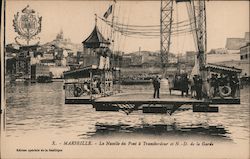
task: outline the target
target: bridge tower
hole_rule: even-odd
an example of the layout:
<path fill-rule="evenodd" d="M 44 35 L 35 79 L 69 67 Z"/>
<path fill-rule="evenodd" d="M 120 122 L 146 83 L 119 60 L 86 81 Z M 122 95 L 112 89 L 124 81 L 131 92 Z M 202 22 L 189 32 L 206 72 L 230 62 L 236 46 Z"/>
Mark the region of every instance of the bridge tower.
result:
<path fill-rule="evenodd" d="M 193 34 L 197 49 L 198 53 L 197 55 L 197 59 L 199 64 L 199 68 L 201 77 L 205 80 L 207 76 L 205 71 L 203 71 L 206 63 L 206 60 L 205 53 L 207 49 L 207 42 L 206 21 L 206 5 L 205 0 L 175 0 L 177 2 L 175 3 L 186 2 L 187 4 L 187 8 L 189 12 L 189 17 L 192 30 L 194 30 Z M 166 69 L 166 65 L 167 67 L 169 63 L 168 55 L 170 50 L 171 40 L 172 27 L 173 21 L 173 4 L 174 0 L 165 0 L 161 0 L 160 21 L 160 44 L 161 60 L 163 69 Z M 194 21 L 194 23 L 191 22 Z"/>
<path fill-rule="evenodd" d="M 160 18 L 160 47 L 161 59 L 163 70 L 167 66 L 169 61 L 168 60 L 168 56 L 170 48 L 171 40 L 171 36 L 173 17 L 173 1 L 175 0 L 161 0 Z"/>

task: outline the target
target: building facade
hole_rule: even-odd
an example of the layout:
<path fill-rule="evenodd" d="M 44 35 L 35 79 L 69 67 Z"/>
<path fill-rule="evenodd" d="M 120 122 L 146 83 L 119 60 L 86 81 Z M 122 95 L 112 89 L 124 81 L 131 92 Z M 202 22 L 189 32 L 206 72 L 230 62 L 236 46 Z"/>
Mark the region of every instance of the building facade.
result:
<path fill-rule="evenodd" d="M 15 67 L 16 71 L 16 75 L 17 77 L 29 79 L 30 77 L 30 72 L 31 68 L 30 61 L 31 59 L 29 55 L 28 56 L 28 52 L 24 51 L 21 51 L 18 55 L 17 54 Z"/>
<path fill-rule="evenodd" d="M 249 61 L 250 59 L 250 43 L 248 43 L 248 44 L 240 48 L 240 59 L 243 61 Z"/>
<path fill-rule="evenodd" d="M 247 44 L 247 45 L 240 48 L 240 56 L 241 62 L 242 76 L 246 76 L 249 77 L 250 75 L 250 42 L 248 43 Z"/>

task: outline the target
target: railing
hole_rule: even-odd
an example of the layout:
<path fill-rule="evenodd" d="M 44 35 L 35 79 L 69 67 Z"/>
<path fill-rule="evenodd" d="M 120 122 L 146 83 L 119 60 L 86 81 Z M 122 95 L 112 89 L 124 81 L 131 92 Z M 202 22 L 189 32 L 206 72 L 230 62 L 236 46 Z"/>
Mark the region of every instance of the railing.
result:
<path fill-rule="evenodd" d="M 64 84 L 65 88 L 65 95 L 66 99 L 68 97 L 78 97 L 90 95 L 91 94 L 86 91 L 84 91 L 84 83 L 80 83 L 76 82 L 78 83 L 66 83 Z"/>
<path fill-rule="evenodd" d="M 105 81 L 105 83 L 101 84 L 100 88 L 94 87 L 90 84 L 85 82 L 70 82 L 64 83 L 65 94 L 65 98 L 75 97 L 78 98 L 84 97 L 95 98 L 101 96 L 108 96 L 113 94 L 113 82 L 111 81 Z"/>

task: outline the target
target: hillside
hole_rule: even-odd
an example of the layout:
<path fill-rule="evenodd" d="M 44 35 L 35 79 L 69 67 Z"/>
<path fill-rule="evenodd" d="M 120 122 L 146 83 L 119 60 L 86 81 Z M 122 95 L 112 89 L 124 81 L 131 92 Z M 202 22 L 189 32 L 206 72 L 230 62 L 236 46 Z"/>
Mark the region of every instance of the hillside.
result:
<path fill-rule="evenodd" d="M 144 51 L 135 51 L 137 52 L 132 52 L 125 55 L 131 56 L 135 56 L 136 55 L 137 56 L 141 55 L 146 56 L 158 56 L 160 52 L 145 51 Z"/>
<path fill-rule="evenodd" d="M 53 41 L 47 43 L 43 45 L 42 46 L 42 47 L 55 46 L 59 48 L 63 48 L 72 50 L 74 52 L 81 51 L 82 49 L 82 45 L 80 44 L 76 44 L 66 40 L 61 41 L 57 40 L 53 40 Z"/>
<path fill-rule="evenodd" d="M 149 56 L 160 56 L 160 51 L 139 51 L 141 52 L 137 51 L 136 52 L 132 52 L 125 55 L 132 56 L 136 56 L 134 55 L 140 56 L 138 55 Z M 177 56 L 175 54 L 171 53 L 169 53 L 169 56 L 173 57 Z"/>
<path fill-rule="evenodd" d="M 79 44 L 72 43 L 70 39 L 65 39 L 64 36 L 62 29 L 57 35 L 55 39 L 53 41 L 49 42 L 45 43 L 47 44 L 42 45 L 42 47 L 46 47 L 45 48 L 50 46 L 54 46 L 60 48 L 69 49 L 76 53 L 77 51 L 81 51 L 82 50 L 82 46 L 83 45 Z"/>

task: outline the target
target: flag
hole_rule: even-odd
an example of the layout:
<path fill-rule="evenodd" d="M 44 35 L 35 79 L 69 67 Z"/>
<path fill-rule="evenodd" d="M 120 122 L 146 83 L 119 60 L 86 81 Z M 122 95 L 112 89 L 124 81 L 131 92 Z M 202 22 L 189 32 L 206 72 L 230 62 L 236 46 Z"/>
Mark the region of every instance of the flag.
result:
<path fill-rule="evenodd" d="M 110 5 L 110 6 L 103 16 L 106 20 L 108 17 L 112 12 L 112 5 Z"/>

